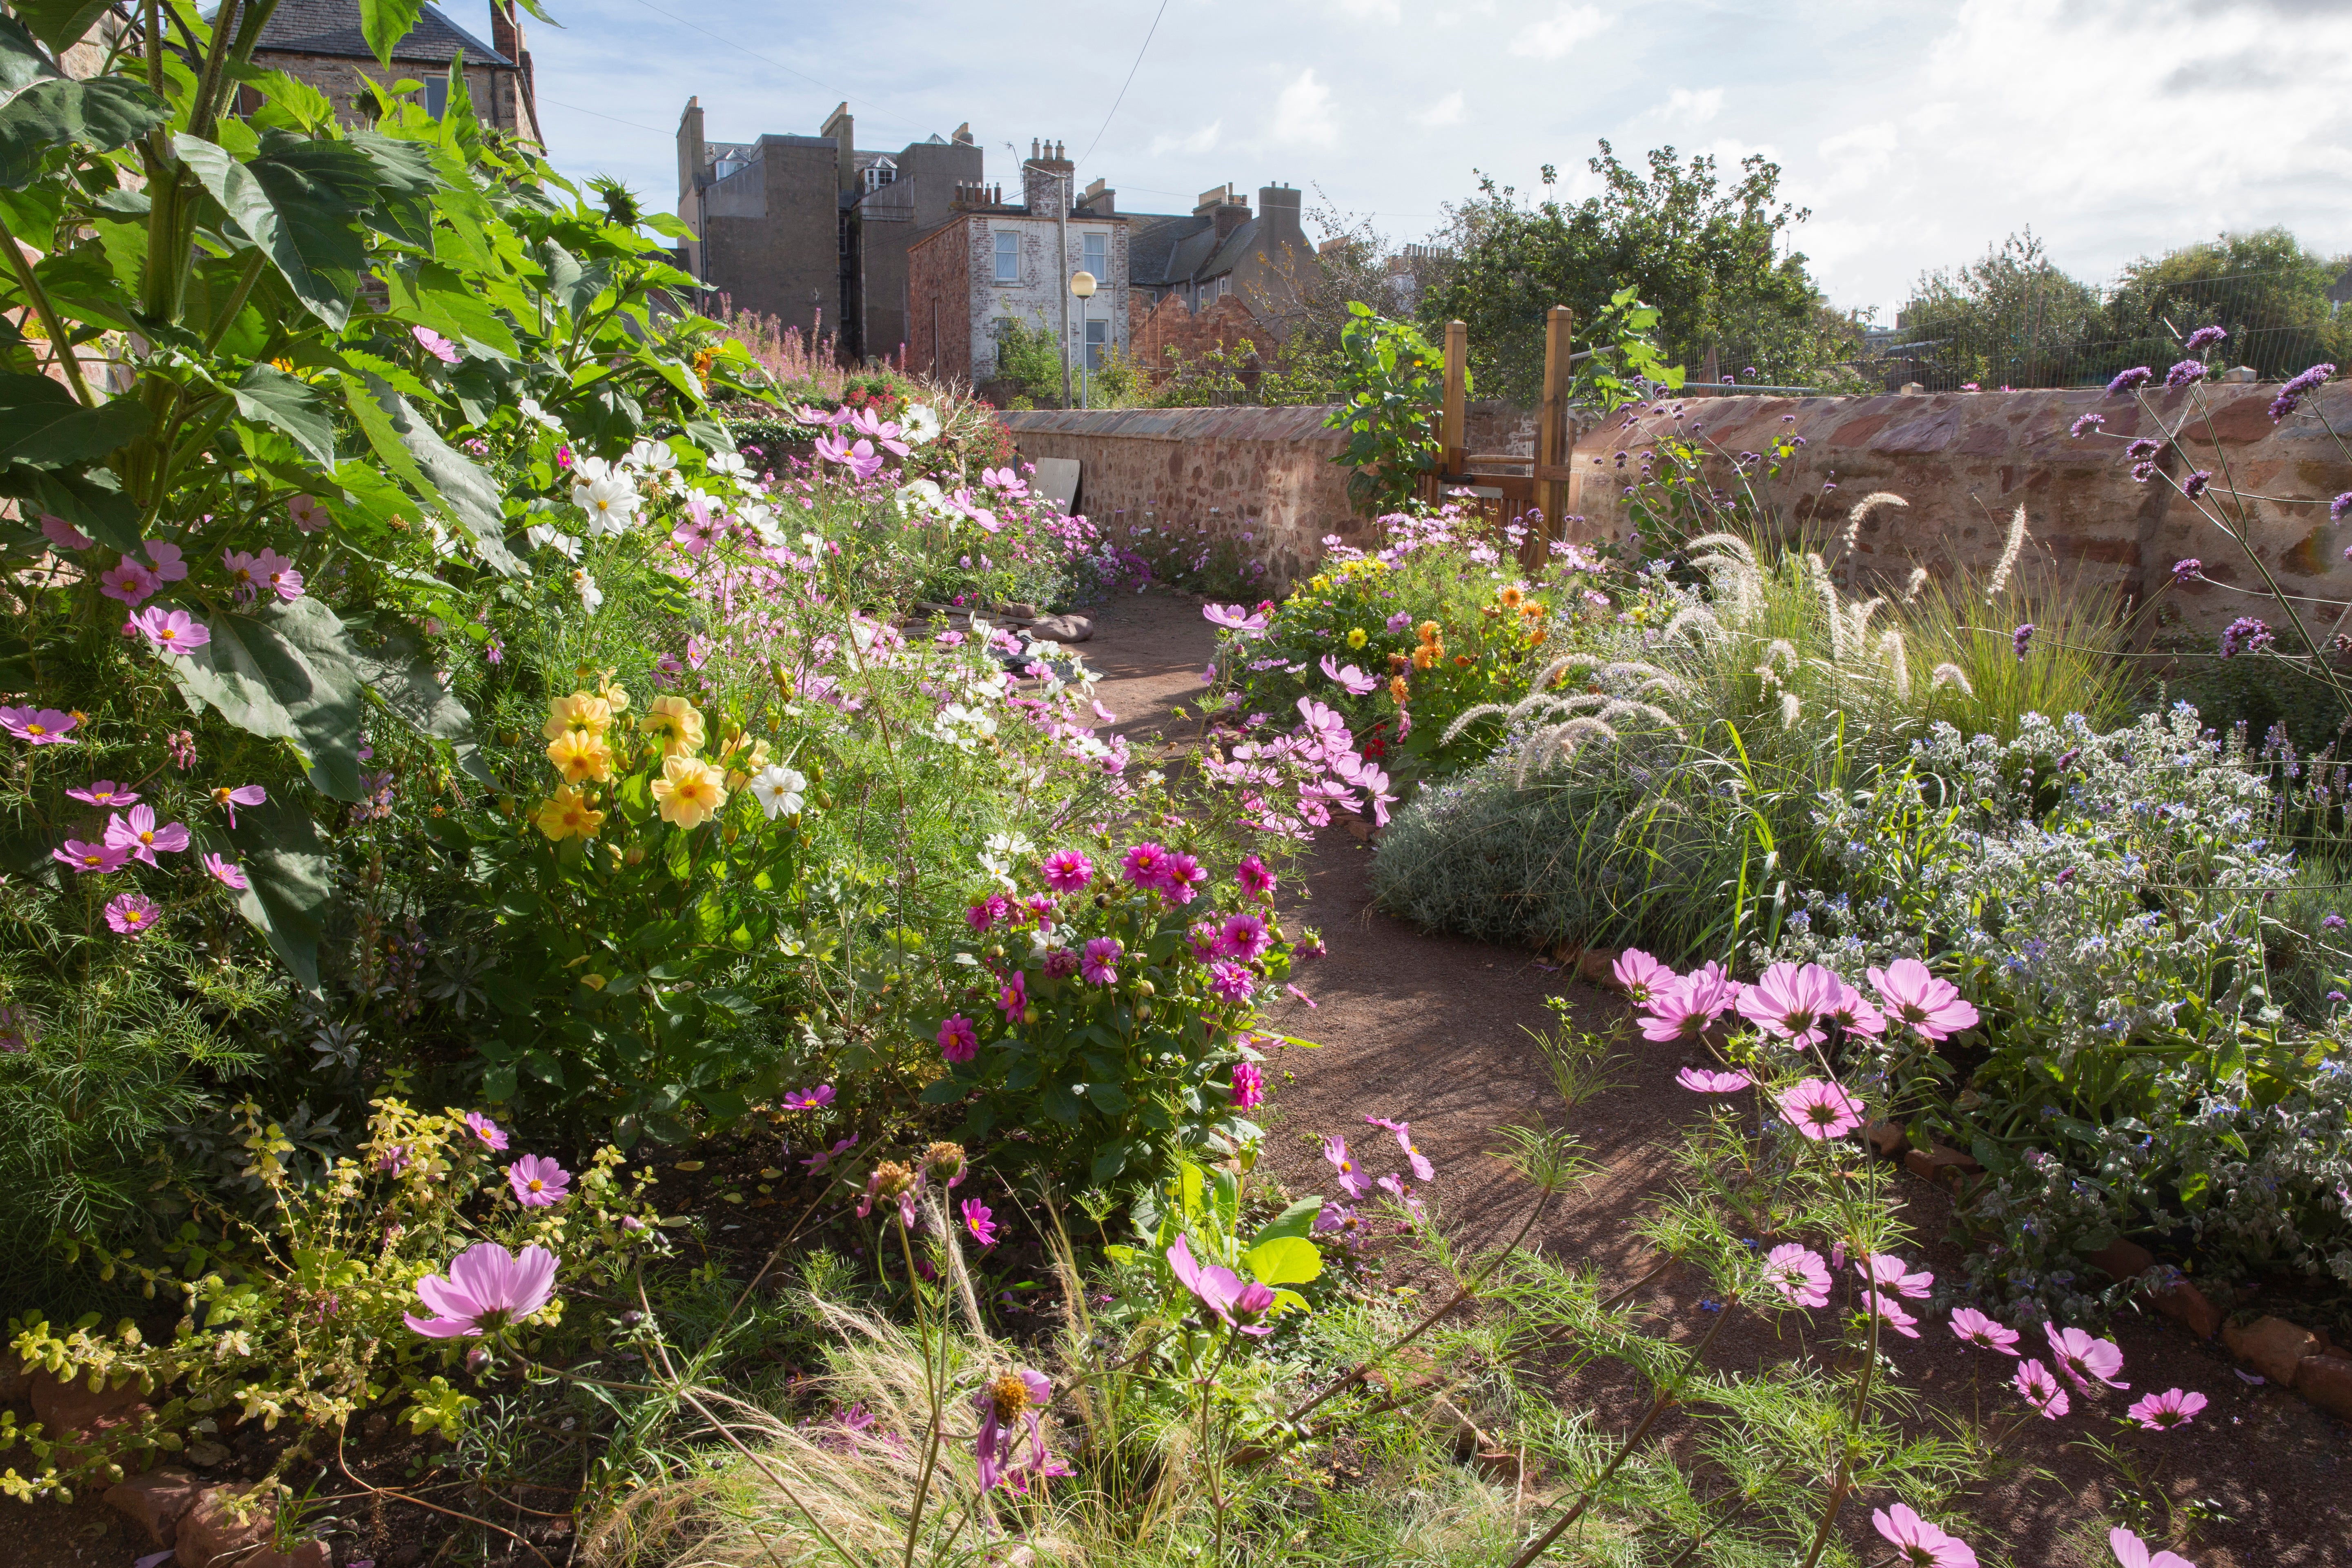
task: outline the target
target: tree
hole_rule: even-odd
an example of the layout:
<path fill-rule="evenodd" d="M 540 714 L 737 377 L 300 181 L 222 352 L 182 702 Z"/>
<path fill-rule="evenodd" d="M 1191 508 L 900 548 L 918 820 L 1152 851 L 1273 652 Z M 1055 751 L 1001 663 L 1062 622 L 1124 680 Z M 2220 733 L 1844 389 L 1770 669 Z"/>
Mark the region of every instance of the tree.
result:
<path fill-rule="evenodd" d="M 1591 321 L 1625 288 L 1661 311 L 1660 332 L 1667 360 L 1695 365 L 1715 346 L 1743 380 L 1808 384 L 1841 355 L 1836 334 L 1824 330 L 1821 297 L 1798 251 L 1782 252 L 1784 237 L 1811 215 L 1779 199 L 1780 166 L 1759 155 L 1743 159 L 1738 182 L 1725 188 L 1712 156 L 1695 156 L 1683 164 L 1671 146 L 1650 152 L 1645 174 L 1621 162 L 1604 140 L 1589 167 L 1605 182 L 1601 194 L 1572 205 L 1549 197 L 1530 206 L 1482 174 L 1477 198 L 1450 208 L 1445 247 L 1453 255 L 1421 292 L 1419 317 L 1433 332 L 1457 317 L 1468 323 L 1472 365 L 1490 394 L 1524 404 L 1540 400 L 1546 311 L 1568 304 L 1581 322 Z"/>
<path fill-rule="evenodd" d="M 2347 270 L 2347 258 L 2327 258 L 2307 249 L 2286 228 L 2272 227 L 2179 247 L 2158 258 L 2143 258 L 2125 267 L 2105 311 L 2115 368 L 2176 358 L 2179 340 L 2203 325 L 2221 325 L 2231 333 L 2224 347 L 2207 357 L 2215 363 L 2252 365 L 2265 380 L 2291 377 L 2319 359 L 2342 359 L 2352 340 L 2328 297 L 2330 288 Z"/>
<path fill-rule="evenodd" d="M 2029 230 L 2013 236 L 1976 261 L 1924 274 L 1899 322 L 1907 335 L 1903 347 L 1890 351 L 1889 382 L 1917 381 L 1934 390 L 1952 390 L 1970 382 L 1985 387 L 2069 385 L 2082 380 L 2084 352 L 2104 335 L 2099 290 L 2065 274 L 2050 259 L 2043 243 Z"/>

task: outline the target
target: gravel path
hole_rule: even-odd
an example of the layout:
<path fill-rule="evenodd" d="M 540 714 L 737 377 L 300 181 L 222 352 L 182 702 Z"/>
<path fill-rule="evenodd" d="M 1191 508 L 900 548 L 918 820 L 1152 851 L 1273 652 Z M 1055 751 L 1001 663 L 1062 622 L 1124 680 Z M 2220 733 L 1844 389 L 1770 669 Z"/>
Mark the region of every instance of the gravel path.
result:
<path fill-rule="evenodd" d="M 1285 918 L 1320 928 L 1330 955 L 1295 976 L 1317 1005 L 1283 999 L 1268 1025 L 1321 1048 L 1282 1047 L 1267 1065 L 1275 1107 L 1266 1164 L 1293 1190 L 1335 1192 L 1318 1152 L 1324 1133 L 1342 1131 L 1373 1175 L 1402 1163 L 1391 1142 L 1362 1122 L 1367 1114 L 1411 1121 L 1414 1142 L 1438 1168 L 1423 1193 L 1450 1231 L 1468 1246 L 1507 1237 L 1524 1218 L 1531 1192 L 1488 1153 L 1507 1123 L 1564 1120 L 1601 1172 L 1574 1191 L 1537 1232 L 1547 1253 L 1628 1283 L 1646 1268 L 1649 1253 L 1633 1228 L 1671 1175 L 1667 1156 L 1683 1125 L 1704 1117 L 1705 1104 L 1673 1081 L 1691 1056 L 1623 1028 L 1616 1088 L 1568 1112 L 1528 1031 L 1550 1023 L 1546 996 L 1567 995 L 1581 1027 L 1604 1031 L 1628 1018 L 1625 1004 L 1529 953 L 1419 931 L 1372 909 L 1367 877 L 1372 848 L 1334 825 L 1284 889 Z M 2322 1568 L 2352 1563 L 2352 1445 L 2344 1427 L 2292 1394 L 2243 1384 L 2224 1352 L 2150 1312 L 2116 1325 L 2135 1394 L 2086 1402 L 2060 1423 L 2033 1422 L 2002 1445 L 2003 1472 L 1986 1489 L 1970 1538 L 1987 1557 L 2040 1568 L 2110 1568 L 2101 1516 L 2116 1510 L 2117 1482 L 2105 1463 L 2074 1445 L 2093 1436 L 2116 1442 L 2176 1504 L 2209 1499 L 2230 1521 L 2200 1526 L 2180 1547 L 2197 1568 Z M 1155 591 L 1103 606 L 1085 657 L 1102 674 L 1101 699 L 1138 744 L 1160 730 L 1180 741 L 1194 731 L 1169 716 L 1196 692 L 1214 640 L 1194 598 Z M 1932 1433 L 1938 1415 L 1969 1415 L 2016 1363 L 1961 1346 L 1937 1318 L 1888 1352 L 1923 1405 L 1915 1429 Z M 2136 1394 L 2176 1386 L 2203 1392 L 2211 1402 L 2195 1426 L 2166 1435 L 2117 1430 L 2114 1423 Z M 1950 1205 L 1941 1191 L 1906 1176 L 1900 1189 L 1930 1268 L 1958 1279 L 1962 1251 L 1949 1241 Z M 1605 1421 L 1629 1424 L 1647 1403 L 1647 1385 L 1606 1366 L 1560 1382 L 1561 1401 L 1596 1405 Z M 1795 1341 L 1737 1320 L 1717 1339 L 1710 1359 L 1721 1370 L 1762 1368 L 1801 1352 Z M 1696 1280 L 1670 1273 L 1645 1293 L 1652 1321 L 1685 1339 L 1705 1330 Z M 1867 1510 L 1848 1509 L 1848 1521 L 1866 1531 Z"/>

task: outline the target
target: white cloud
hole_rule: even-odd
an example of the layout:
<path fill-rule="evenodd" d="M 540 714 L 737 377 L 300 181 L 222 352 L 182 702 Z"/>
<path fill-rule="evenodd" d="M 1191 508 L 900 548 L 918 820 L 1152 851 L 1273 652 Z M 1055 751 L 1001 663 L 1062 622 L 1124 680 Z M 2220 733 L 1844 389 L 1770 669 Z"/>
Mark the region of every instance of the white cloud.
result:
<path fill-rule="evenodd" d="M 1165 132 L 1154 137 L 1150 145 L 1150 155 L 1156 157 L 1177 152 L 1196 155 L 1203 154 L 1215 149 L 1219 143 L 1223 121 L 1219 119 L 1188 134 L 1179 135 Z"/>
<path fill-rule="evenodd" d="M 1434 101 L 1412 116 L 1415 122 L 1424 127 L 1433 128 L 1461 124 L 1465 118 L 1465 95 L 1458 89 Z"/>
<path fill-rule="evenodd" d="M 1338 142 L 1338 132 L 1331 114 L 1331 89 L 1318 80 L 1315 71 L 1311 67 L 1288 84 L 1277 98 L 1271 134 L 1276 142 L 1313 147 L 1331 147 Z"/>
<path fill-rule="evenodd" d="M 1402 0 L 1328 0 L 1331 9 L 1350 19 L 1381 21 L 1394 24 L 1402 19 Z"/>
<path fill-rule="evenodd" d="M 1575 46 L 1597 36 L 1609 26 L 1612 19 L 1596 6 L 1586 5 L 1560 5 L 1549 18 L 1532 23 L 1519 32 L 1509 46 L 1512 55 L 1543 60 L 1557 60 L 1566 56 Z"/>
<path fill-rule="evenodd" d="M 1721 110 L 1724 99 L 1723 89 L 1712 88 L 1696 90 L 1678 88 L 1672 92 L 1666 101 L 1649 111 L 1651 116 L 1665 121 L 1671 126 L 1695 126 L 1704 124 L 1715 119 Z"/>
<path fill-rule="evenodd" d="M 1821 140 L 1816 150 L 1828 167 L 1818 187 L 1822 194 L 1856 192 L 1865 188 L 1890 167 L 1898 139 L 1898 130 L 1891 121 L 1874 121 Z"/>

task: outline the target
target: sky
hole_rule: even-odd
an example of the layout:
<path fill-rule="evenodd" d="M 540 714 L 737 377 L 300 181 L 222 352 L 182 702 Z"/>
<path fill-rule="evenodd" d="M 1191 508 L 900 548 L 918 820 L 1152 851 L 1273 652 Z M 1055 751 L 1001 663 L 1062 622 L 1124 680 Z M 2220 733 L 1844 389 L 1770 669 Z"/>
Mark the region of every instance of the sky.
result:
<path fill-rule="evenodd" d="M 1202 189 L 1288 184 L 1399 243 L 1425 238 L 1484 174 L 1532 197 L 1549 163 L 1570 199 L 1598 188 L 1585 163 L 1605 138 L 1631 163 L 1654 146 L 1714 154 L 1728 174 L 1748 153 L 1780 163 L 1785 195 L 1811 213 L 1793 236 L 1832 304 L 1892 318 L 1923 271 L 1961 264 L 2028 226 L 2075 277 L 2104 281 L 2126 262 L 2228 231 L 2284 225 L 2323 252 L 2352 252 L 2352 0 L 1804 0 L 1798 5 L 1705 0 L 1641 6 L 1572 0 L 896 0 L 887 6 L 781 5 L 775 0 L 545 0 L 562 27 L 527 21 L 543 128 L 554 163 L 570 175 L 616 174 L 660 205 L 675 205 L 677 121 L 689 95 L 699 95 L 711 141 L 816 132 L 837 102 L 848 100 L 860 147 L 890 151 L 970 121 L 992 180 L 1013 185 L 1033 137 L 1064 141 L 1082 184 L 1105 177 L 1126 211 L 1189 211 Z M 442 0 L 459 25 L 488 32 L 467 0 Z"/>

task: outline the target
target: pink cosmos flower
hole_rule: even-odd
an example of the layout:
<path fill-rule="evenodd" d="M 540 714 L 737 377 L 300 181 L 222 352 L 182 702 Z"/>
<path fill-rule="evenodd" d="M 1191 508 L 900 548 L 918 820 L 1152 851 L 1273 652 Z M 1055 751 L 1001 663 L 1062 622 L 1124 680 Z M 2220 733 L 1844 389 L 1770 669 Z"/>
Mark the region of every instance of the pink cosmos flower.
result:
<path fill-rule="evenodd" d="M 1916 1325 L 1918 1319 L 1903 1309 L 1898 1300 L 1875 1289 L 1866 1289 L 1862 1292 L 1864 1303 L 1879 1318 L 1906 1337 L 1916 1339 L 1920 1337 Z"/>
<path fill-rule="evenodd" d="M 323 531 L 330 524 L 331 519 L 324 507 L 314 498 L 306 494 L 298 494 L 289 498 L 287 503 L 288 516 L 301 533 L 311 534 Z"/>
<path fill-rule="evenodd" d="M 1044 1473 L 1048 1462 L 1038 1411 L 1051 1399 L 1051 1384 L 1044 1375 L 1025 1367 L 993 1379 L 975 1394 L 973 1405 L 982 1420 L 974 1447 L 979 1485 L 983 1492 L 1019 1479 L 1018 1469 L 1010 1463 L 1021 1433 L 1014 1424 L 1024 1421 L 1031 1450 L 1027 1469 Z"/>
<path fill-rule="evenodd" d="M 971 1060 L 977 1054 L 979 1041 L 973 1021 L 969 1017 L 960 1014 L 950 1016 L 943 1022 L 935 1037 L 943 1058 L 950 1063 L 961 1063 Z"/>
<path fill-rule="evenodd" d="M 165 584 L 184 580 L 190 573 L 178 543 L 161 541 L 144 542 L 143 548 L 158 581 Z"/>
<path fill-rule="evenodd" d="M 1295 984 L 1286 982 L 1285 990 L 1297 999 L 1303 1003 L 1310 1009 L 1318 1009 L 1319 1005 L 1312 997 Z"/>
<path fill-rule="evenodd" d="M 838 1141 L 829 1149 L 820 1152 L 803 1161 L 803 1167 L 813 1173 L 822 1173 L 835 1161 L 856 1146 L 858 1142 L 861 1135 L 854 1133 L 848 1137 Z"/>
<path fill-rule="evenodd" d="M 2129 1384 L 2116 1380 L 2114 1374 L 2121 1370 L 2124 1359 L 2118 1347 L 2110 1342 L 2094 1338 L 2084 1331 L 2073 1328 L 2061 1329 L 2052 1322 L 2044 1321 L 2044 1332 L 2058 1368 L 2080 1390 L 2087 1393 L 2092 1379 L 2118 1389 L 2128 1389 Z"/>
<path fill-rule="evenodd" d="M 158 825 L 153 808 L 143 804 L 131 807 L 127 819 L 121 814 L 110 814 L 104 832 L 107 847 L 127 850 L 131 856 L 152 867 L 159 866 L 155 852 L 179 852 L 187 848 L 191 836 L 184 824 Z"/>
<path fill-rule="evenodd" d="M 1232 1271 L 1218 1266 L 1202 1266 L 1192 1257 L 1187 1237 L 1180 1234 L 1177 1242 L 1167 1250 L 1167 1260 L 1180 1281 L 1216 1317 L 1241 1333 L 1261 1338 L 1272 1331 L 1272 1325 L 1258 1321 L 1275 1304 L 1276 1295 L 1270 1288 L 1255 1280 L 1244 1282 Z"/>
<path fill-rule="evenodd" d="M 68 790 L 68 796 L 104 808 L 135 805 L 141 797 L 134 792 L 128 790 L 110 780 L 100 780 L 82 789 Z"/>
<path fill-rule="evenodd" d="M 1885 1019 L 1877 1007 L 1843 980 L 1832 973 L 1832 994 L 1825 1016 L 1848 1032 L 1874 1037 L 1885 1034 Z"/>
<path fill-rule="evenodd" d="M 1863 1124 L 1862 1104 L 1842 1086 L 1827 1079 L 1807 1079 L 1775 1096 L 1780 1113 L 1804 1137 L 1817 1141 L 1839 1139 Z"/>
<path fill-rule="evenodd" d="M 255 557 L 249 552 L 231 551 L 223 553 L 223 569 L 240 602 L 248 601 L 258 595 L 262 584 L 261 574 L 257 572 Z"/>
<path fill-rule="evenodd" d="M 138 616 L 132 624 L 158 653 L 184 655 L 212 640 L 209 629 L 183 610 L 166 611 L 163 606 L 152 606 Z"/>
<path fill-rule="evenodd" d="M 113 598 L 134 609 L 159 590 L 161 584 L 155 574 L 147 567 L 133 558 L 126 555 L 100 575 L 100 592 L 105 596 Z"/>
<path fill-rule="evenodd" d="M 2021 1338 L 2017 1332 L 1974 1308 L 1959 1308 L 1953 1311 L 1950 1321 L 1952 1331 L 1965 1342 L 2013 1357 L 2021 1353 L 2014 1348 Z"/>
<path fill-rule="evenodd" d="M 1244 890 L 1253 895 L 1264 896 L 1275 892 L 1277 879 L 1256 855 L 1243 858 L 1236 869 L 1235 880 Z"/>
<path fill-rule="evenodd" d="M 1752 1086 L 1754 1079 L 1744 1070 L 1722 1071 L 1685 1068 L 1677 1072 L 1676 1082 L 1685 1089 L 1704 1094 L 1728 1094 L 1738 1092 Z"/>
<path fill-rule="evenodd" d="M 66 520 L 54 514 L 43 513 L 40 521 L 41 531 L 53 544 L 63 550 L 79 551 L 92 548 L 96 542 L 81 532 Z"/>
<path fill-rule="evenodd" d="M 1930 1043 L 1941 1042 L 1953 1034 L 1976 1026 L 1980 1020 L 1976 1007 L 1959 997 L 1957 987 L 1937 976 L 1920 961 L 1904 957 L 1883 969 L 1870 968 L 1866 978 L 1877 993 L 1889 1022 L 1910 1029 Z"/>
<path fill-rule="evenodd" d="M 411 327 L 411 335 L 425 352 L 445 364 L 457 364 L 460 357 L 458 351 L 452 342 L 431 329 L 421 325 Z"/>
<path fill-rule="evenodd" d="M 373 1168 L 379 1173 L 397 1177 L 404 1172 L 412 1162 L 411 1152 L 406 1144 L 393 1144 L 383 1151 L 373 1163 Z"/>
<path fill-rule="evenodd" d="M 1118 975 L 1115 965 L 1124 955 L 1124 945 L 1115 938 L 1092 938 L 1084 944 L 1079 973 L 1087 983 L 1100 985 L 1109 985 L 1117 983 Z"/>
<path fill-rule="evenodd" d="M 139 937 L 159 921 L 161 912 L 157 905 L 142 894 L 127 892 L 117 896 L 105 906 L 104 915 L 110 927 L 119 934 Z"/>
<path fill-rule="evenodd" d="M 1093 878 L 1094 868 L 1089 858 L 1082 852 L 1073 849 L 1063 849 L 1046 857 L 1042 867 L 1043 878 L 1048 888 L 1059 892 L 1077 891 L 1087 886 Z"/>
<path fill-rule="evenodd" d="M 508 1179 L 509 1186 L 520 1204 L 528 1208 L 552 1207 L 570 1196 L 568 1190 L 571 1175 L 553 1159 L 527 1153 L 508 1168 Z"/>
<path fill-rule="evenodd" d="M 821 1084 L 813 1088 L 789 1091 L 782 1097 L 783 1109 L 795 1110 L 822 1109 L 833 1103 L 836 1096 L 835 1088 L 830 1084 Z"/>
<path fill-rule="evenodd" d="M 1755 984 L 1744 987 L 1737 1004 L 1738 1011 L 1768 1033 L 1802 1046 L 1815 1045 L 1825 1037 L 1827 1018 L 1842 984 L 1831 972 L 1819 965 L 1781 963 L 1769 966 Z"/>
<path fill-rule="evenodd" d="M 217 786 L 212 792 L 214 804 L 226 812 L 231 829 L 236 826 L 236 808 L 240 805 L 250 806 L 265 804 L 267 798 L 265 788 L 257 784 L 234 787 Z"/>
<path fill-rule="evenodd" d="M 1211 990 L 1220 1000 L 1235 1005 L 1247 1002 L 1254 994 L 1255 983 L 1251 973 L 1241 965 L 1229 962 L 1220 961 L 1211 966 Z"/>
<path fill-rule="evenodd" d="M 501 1152 L 509 1147 L 509 1135 L 489 1118 L 478 1112 L 468 1111 L 461 1120 L 488 1150 Z"/>
<path fill-rule="evenodd" d="M 1693 987 L 1694 977 L 1672 977 L 1652 993 L 1640 1017 L 1643 1037 L 1658 1042 L 1696 1041 L 1720 1014 L 1720 1005 L 1710 1011 L 1704 1004 L 1708 994 Z M 1685 1082 L 1689 1079 L 1689 1069 L 1685 1069 Z"/>
<path fill-rule="evenodd" d="M 1648 1004 L 1677 977 L 1672 969 L 1641 950 L 1625 949 L 1612 964 L 1612 975 L 1620 986 L 1636 1004 Z"/>
<path fill-rule="evenodd" d="M 2021 1396 L 2045 1419 L 2056 1420 L 2068 1413 L 2071 1402 L 2054 1374 L 2036 1358 L 2022 1362 L 2012 1381 Z"/>
<path fill-rule="evenodd" d="M 1416 1180 L 1426 1182 L 1433 1178 L 1433 1166 L 1411 1141 L 1411 1122 L 1370 1116 L 1365 1116 L 1366 1124 L 1379 1127 L 1391 1133 L 1407 1160 Z"/>
<path fill-rule="evenodd" d="M 1235 1110 L 1251 1110 L 1264 1102 L 1265 1097 L 1262 1070 L 1254 1063 L 1241 1060 L 1233 1066 L 1231 1080 L 1231 1104 Z"/>
<path fill-rule="evenodd" d="M 304 579 L 290 558 L 278 555 L 273 550 L 266 549 L 253 561 L 253 569 L 259 582 L 266 584 L 281 601 L 290 602 L 301 596 L 304 590 Z"/>
<path fill-rule="evenodd" d="M 1250 635 L 1264 633 L 1268 624 L 1268 616 L 1262 613 L 1252 613 L 1240 605 L 1225 605 L 1208 604 L 1203 606 L 1202 616 L 1212 624 L 1225 629 Z"/>
<path fill-rule="evenodd" d="M 1798 1243 L 1786 1243 L 1773 1248 L 1765 1258 L 1766 1282 L 1795 1306 L 1816 1309 L 1829 1304 L 1832 1277 L 1820 1254 Z"/>
<path fill-rule="evenodd" d="M 1325 654 L 1320 660 L 1320 668 L 1325 675 L 1352 696 L 1362 696 L 1370 693 L 1380 683 L 1377 679 L 1352 663 L 1340 667 L 1332 655 Z"/>
<path fill-rule="evenodd" d="M 1157 889 L 1165 886 L 1169 873 L 1171 858 L 1168 851 L 1159 844 L 1147 842 L 1130 848 L 1121 859 L 1126 879 L 1132 885 L 1149 889 Z"/>
<path fill-rule="evenodd" d="M 992 1247 L 998 1238 L 999 1226 L 994 1223 L 992 1209 L 978 1198 L 971 1198 L 962 1201 L 960 1206 L 962 1219 L 967 1230 L 983 1248 Z"/>
<path fill-rule="evenodd" d="M 1221 937 L 1224 952 L 1244 963 L 1255 961 L 1265 952 L 1271 941 L 1265 921 L 1255 914 L 1242 912 L 1228 917 L 1222 927 Z"/>
<path fill-rule="evenodd" d="M 1911 1299 L 1926 1299 L 1929 1293 L 1934 1276 L 1929 1272 L 1907 1273 L 1903 1260 L 1892 1255 L 1867 1255 L 1856 1260 L 1856 1267 L 1880 1289 L 1892 1289 L 1900 1296 Z"/>
<path fill-rule="evenodd" d="M 1874 1510 L 1873 1524 L 1878 1532 L 1896 1548 L 1899 1568 L 1978 1568 L 1978 1560 L 1972 1550 L 1963 1542 L 1925 1520 L 1906 1505 L 1897 1503 L 1888 1510 Z"/>
<path fill-rule="evenodd" d="M 130 861 L 131 854 L 129 849 L 68 838 L 60 848 L 53 850 L 51 858 L 82 874 L 108 874 L 119 869 Z"/>
<path fill-rule="evenodd" d="M 2154 1430 L 2166 1430 L 2189 1423 L 2209 1402 L 2203 1394 L 2174 1388 L 2162 1393 L 2147 1394 L 2129 1407 L 2126 1415 L 2144 1427 Z"/>
<path fill-rule="evenodd" d="M 2168 1550 L 2152 1551 L 2142 1539 L 2127 1529 L 2117 1527 L 2111 1530 L 2109 1536 L 2110 1548 L 2122 1568 L 2196 1568 L 2192 1563 Z"/>
<path fill-rule="evenodd" d="M 1323 1142 L 1323 1156 L 1335 1169 L 1339 1184 L 1350 1197 L 1360 1199 L 1369 1192 L 1370 1184 L 1354 1163 L 1343 1136 L 1328 1134 Z"/>
<path fill-rule="evenodd" d="M 79 725 L 79 720 L 73 714 L 55 710 L 24 707 L 0 707 L 0 726 L 17 738 L 35 745 L 76 743 L 68 733 Z"/>
<path fill-rule="evenodd" d="M 481 1242 L 467 1248 L 450 1262 L 447 1276 L 427 1275 L 416 1283 L 417 1297 L 434 1316 L 426 1319 L 405 1313 L 403 1319 L 415 1332 L 432 1338 L 478 1337 L 508 1328 L 543 1308 L 552 1297 L 557 1259 L 550 1249 L 532 1244 L 517 1255 L 494 1242 Z"/>
<path fill-rule="evenodd" d="M 202 858 L 202 863 L 205 869 L 230 889 L 239 891 L 247 890 L 250 886 L 248 878 L 237 865 L 226 859 L 216 853 L 208 853 Z"/>

